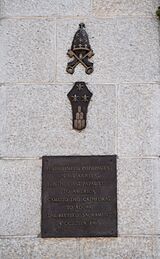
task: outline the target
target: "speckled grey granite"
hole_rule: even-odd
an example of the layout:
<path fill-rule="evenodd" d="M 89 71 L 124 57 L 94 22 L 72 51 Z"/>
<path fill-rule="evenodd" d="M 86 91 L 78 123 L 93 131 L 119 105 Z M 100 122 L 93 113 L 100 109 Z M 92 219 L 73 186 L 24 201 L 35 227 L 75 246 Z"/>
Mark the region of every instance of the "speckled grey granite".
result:
<path fill-rule="evenodd" d="M 159 70 L 159 45 L 158 20 L 154 19 L 144 19 L 144 17 L 135 18 L 127 17 L 128 18 L 95 19 L 79 19 L 57 20 L 57 61 L 57 78 L 58 82 L 72 82 L 78 80 L 82 80 L 82 74 L 83 76 L 83 80 L 87 82 L 98 83 L 142 82 L 154 82 L 158 81 L 160 77 Z M 67 57 L 66 52 L 71 45 L 74 34 L 78 28 L 78 24 L 83 21 L 86 25 L 86 29 L 89 36 L 91 47 L 93 48 L 95 55 L 92 59 L 94 62 L 94 72 L 89 76 L 85 74 L 84 69 L 85 68 L 80 65 L 76 67 L 74 75 L 71 75 L 66 72 L 66 64 L 70 59 Z"/>
<path fill-rule="evenodd" d="M 13 1 L 7 0 L 1 0 L 1 10 L 0 14 L 2 17 L 11 16 L 72 16 L 77 16 L 82 15 L 82 16 L 90 14 L 91 8 L 91 1 L 89 0 L 85 1 L 85 0 L 78 1 L 80 0 L 66 0 L 68 1 L 60 0 L 33 0 L 11 0 Z"/>
<path fill-rule="evenodd" d="M 1 74 L 0 79 L 0 83 L 5 82 L 21 82 L 50 81 L 54 81 L 55 77 L 56 54 L 55 49 L 55 44 L 56 40 L 55 33 L 55 20 L 43 19 L 2 19 L 0 22 L 0 68 Z"/>
<path fill-rule="evenodd" d="M 37 239 L 34 245 L 34 249 L 32 251 L 31 258 L 33 259 L 37 259 L 39 258 L 44 259 L 48 258 L 59 259 L 79 259 L 79 251 L 80 249 L 78 239 L 71 238 L 67 239 L 66 238 L 58 239 L 53 238 L 51 239 Z"/>
<path fill-rule="evenodd" d="M 159 259 L 160 257 L 160 236 L 157 236 L 154 240 L 154 259 Z"/>
<path fill-rule="evenodd" d="M 159 22 L 155 15 L 155 11 L 160 4 L 159 0 L 86 0 L 0 0 L 0 71 L 0 259 L 160 259 L 160 170 L 158 157 L 160 153 L 160 95 L 158 83 L 160 79 L 159 66 Z M 41 181 L 42 161 L 37 158 L 46 155 L 105 155 L 118 154 L 117 186 L 118 190 L 118 238 L 84 238 L 40 239 L 41 207 Z M 80 22 L 85 22 L 91 45 L 95 54 L 92 59 L 94 63 L 94 72 L 89 76 L 85 74 L 84 69 L 81 65 L 77 66 L 74 75 L 69 75 L 66 71 L 66 66 L 69 59 L 66 54 L 67 50 L 71 47 L 72 40 Z M 87 127 L 84 131 L 78 132 L 72 129 L 72 113 L 67 94 L 72 87 L 74 82 L 79 80 L 85 81 L 93 96 L 88 109 Z M 4 159 L 8 157 L 13 159 Z"/>
<path fill-rule="evenodd" d="M 155 170 L 156 160 L 152 159 L 127 159 L 118 159 L 118 231 L 120 235 L 150 235 L 154 234 L 154 223 L 153 212 L 154 208 L 153 187 L 153 175 Z"/>
<path fill-rule="evenodd" d="M 112 259 L 110 258 L 117 259 L 125 258 L 130 259 L 153 259 L 153 238 L 137 237 L 122 237 L 120 238 L 82 238 L 78 240 L 72 238 L 70 239 L 48 239 L 24 238 L 18 238 L 2 239 L 0 240 L 1 254 L 1 259 L 65 259 Z"/>
<path fill-rule="evenodd" d="M 6 93 L 5 88 L 0 85 L 0 140 L 1 146 L 0 150 L 4 150 L 3 149 L 4 147 L 2 146 L 3 144 L 2 145 L 3 141 L 3 135 L 4 137 L 3 133 L 5 125 L 6 109 L 6 95 L 5 97 Z M 1 155 L 1 151 L 0 152 L 0 157 Z"/>
<path fill-rule="evenodd" d="M 107 238 L 85 239 L 81 239 L 81 249 L 83 256 L 84 254 L 83 259 L 153 259 L 153 239 L 151 238 L 139 237 L 121 237 L 119 238 Z"/>
<path fill-rule="evenodd" d="M 108 16 L 127 15 L 132 16 L 130 15 L 136 16 L 134 15 L 144 16 L 148 16 L 155 15 L 155 11 L 157 10 L 157 6 L 159 5 L 159 1 L 157 0 L 120 0 L 122 1 L 116 0 L 93 0 L 93 11 L 94 15 L 99 16 L 107 17 Z"/>
<path fill-rule="evenodd" d="M 128 85 L 119 85 L 118 94 L 118 154 L 121 156 L 155 156 L 159 155 L 160 151 L 160 100 L 160 86 L 155 84 L 151 84 L 137 85 L 130 84 Z"/>
<path fill-rule="evenodd" d="M 37 239 L 23 238 L 15 238 L 11 237 L 13 238 L 4 239 L 0 239 L 0 258 L 3 259 L 31 259 L 31 253 L 33 249 L 34 245 L 34 243 L 36 240 Z"/>
<path fill-rule="evenodd" d="M 154 186 L 154 204 L 155 208 L 154 210 L 155 216 L 154 214 L 155 226 L 155 231 L 154 229 L 155 234 L 159 235 L 160 237 L 160 158 L 157 158 L 154 163 L 154 172 L 153 176 L 154 176 L 153 182 Z M 160 250 L 159 248 L 159 252 L 160 254 Z"/>
<path fill-rule="evenodd" d="M 40 232 L 40 218 L 41 196 L 41 160 L 0 160 L 0 236 L 9 235 L 13 236 L 20 235 L 38 235 Z"/>
<path fill-rule="evenodd" d="M 1 239 L 0 241 L 1 255 L 1 259 L 55 259 L 79 259 L 79 244 L 77 240 L 72 238 L 68 239 L 48 239 L 26 238 L 13 238 L 15 239 L 9 238 L 11 239 Z"/>
<path fill-rule="evenodd" d="M 116 119 L 116 93 L 114 85 L 87 85 L 92 93 L 93 91 L 93 96 L 88 108 L 88 113 L 87 126 L 85 130 L 78 132 L 72 129 L 72 112 L 70 103 L 67 97 L 67 93 L 71 90 L 72 85 L 30 85 L 8 86 L 4 86 L 5 96 L 4 106 L 1 110 L 5 110 L 4 117 L 4 122 L 2 142 L 0 144 L 0 152 L 2 156 L 9 156 L 13 157 L 18 156 L 22 157 L 26 156 L 29 157 L 33 156 L 34 157 L 46 155 L 76 155 L 111 154 L 115 154 L 115 141 Z"/>

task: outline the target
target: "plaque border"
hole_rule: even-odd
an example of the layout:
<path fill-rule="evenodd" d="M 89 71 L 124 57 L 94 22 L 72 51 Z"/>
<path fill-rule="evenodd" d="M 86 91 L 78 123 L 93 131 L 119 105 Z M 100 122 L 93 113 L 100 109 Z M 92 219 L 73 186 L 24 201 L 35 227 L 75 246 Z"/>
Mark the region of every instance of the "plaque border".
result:
<path fill-rule="evenodd" d="M 92 155 L 94 156 L 86 155 L 83 156 L 79 155 L 73 156 L 69 155 L 71 156 L 43 156 L 42 159 L 42 179 L 41 198 L 41 238 L 93 238 L 100 237 L 111 238 L 118 237 L 118 211 L 117 192 L 117 155 Z M 47 235 L 45 232 L 43 226 L 43 212 L 44 204 L 43 197 L 44 189 L 43 182 L 43 178 L 45 163 L 46 159 L 59 158 L 82 158 L 97 158 L 104 157 L 107 159 L 113 159 L 114 161 L 114 168 L 116 176 L 115 183 L 116 202 L 115 206 L 116 206 L 115 226 L 116 231 L 112 235 L 106 234 L 103 235 L 103 234 L 89 235 L 91 234 L 85 235 L 87 234 L 79 235 L 74 235 L 76 234 L 70 235 L 72 234 L 66 235 L 57 235 L 47 233 Z"/>

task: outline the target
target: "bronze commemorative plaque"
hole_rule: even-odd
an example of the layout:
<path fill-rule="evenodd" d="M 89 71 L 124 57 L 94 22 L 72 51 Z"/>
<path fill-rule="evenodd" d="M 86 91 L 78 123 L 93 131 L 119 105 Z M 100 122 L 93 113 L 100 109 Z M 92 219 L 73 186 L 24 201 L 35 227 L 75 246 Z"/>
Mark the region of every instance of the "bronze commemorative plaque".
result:
<path fill-rule="evenodd" d="M 117 194 L 116 155 L 112 156 L 47 156 L 43 157 L 42 176 L 42 207 L 41 230 L 41 235 L 43 238 L 54 237 L 117 237 Z"/>

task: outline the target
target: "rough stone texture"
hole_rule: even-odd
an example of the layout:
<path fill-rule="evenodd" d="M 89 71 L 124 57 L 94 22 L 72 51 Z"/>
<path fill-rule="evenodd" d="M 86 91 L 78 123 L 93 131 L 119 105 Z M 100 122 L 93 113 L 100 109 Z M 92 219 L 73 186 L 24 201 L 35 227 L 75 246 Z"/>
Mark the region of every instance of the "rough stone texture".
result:
<path fill-rule="evenodd" d="M 0 72 L 1 74 L 0 83 L 5 82 L 18 82 L 47 81 L 54 81 L 55 75 L 55 65 L 56 61 L 55 44 L 56 39 L 55 36 L 55 21 L 47 19 L 7 19 L 9 20 L 3 19 L 0 22 Z"/>
<path fill-rule="evenodd" d="M 70 16 L 70 15 L 74 16 L 83 15 L 81 16 L 89 15 L 91 10 L 91 1 L 89 0 L 85 1 L 85 0 L 78 1 L 80 0 L 66 0 L 68 1 L 60 0 L 29 0 L 11 0 L 13 1 L 7 0 L 1 0 L 1 11 L 0 13 L 1 17 L 8 16 Z"/>
<path fill-rule="evenodd" d="M 154 259 L 159 259 L 160 257 L 160 237 L 158 237 L 154 239 Z"/>
<path fill-rule="evenodd" d="M 120 235 L 148 235 L 154 233 L 153 210 L 153 176 L 155 163 L 155 159 L 119 159 L 118 162 L 118 229 Z"/>
<path fill-rule="evenodd" d="M 159 154 L 160 150 L 160 101 L 160 89 L 159 85 L 146 85 L 148 84 L 140 85 L 132 85 L 120 85 L 118 92 L 118 154 L 122 156 L 155 156 Z"/>
<path fill-rule="evenodd" d="M 49 258 L 56 259 L 79 259 L 79 247 L 78 242 L 74 239 L 73 238 L 69 239 L 46 239 L 46 240 L 30 238 L 17 238 L 15 239 L 1 239 L 0 241 L 1 253 L 1 259 L 51 259 Z"/>
<path fill-rule="evenodd" d="M 122 237 L 120 238 L 112 238 L 90 239 L 82 239 L 81 242 L 81 251 L 82 249 L 84 255 L 83 259 L 114 259 L 145 259 L 153 259 L 153 243 L 152 238 L 138 237 Z"/>
<path fill-rule="evenodd" d="M 160 4 L 159 0 L 79 0 L 0 0 L 0 66 L 0 259 L 139 259 L 160 259 L 160 170 L 158 157 L 160 149 L 160 109 L 159 104 L 160 96 L 158 83 L 160 79 L 159 66 L 159 22 L 155 15 L 155 11 Z M 118 238 L 45 239 L 37 238 L 40 234 L 41 180 L 41 161 L 37 158 L 46 155 L 104 155 L 118 154 Z M 94 72 L 90 76 L 86 75 L 84 69 L 81 65 L 77 66 L 74 75 L 70 75 L 65 71 L 69 59 L 66 54 L 71 45 L 75 33 L 80 22 L 84 22 L 89 35 L 90 43 L 95 55 L 92 59 L 94 63 Z M 88 88 L 94 93 L 88 109 L 87 127 L 84 131 L 78 132 L 72 129 L 72 113 L 67 94 L 72 87 L 74 82 L 78 80 L 88 82 Z"/>
<path fill-rule="evenodd" d="M 159 80 L 159 46 L 158 25 L 158 21 L 153 19 L 136 18 L 121 18 L 117 19 L 113 18 L 113 19 L 93 19 L 85 20 L 87 19 L 80 20 L 76 19 L 72 20 L 58 20 L 57 25 L 57 78 L 58 82 L 73 82 L 77 80 L 82 80 L 82 74 L 85 82 L 100 83 L 141 82 L 154 82 Z M 71 75 L 66 72 L 66 66 L 68 61 L 71 60 L 66 54 L 67 50 L 71 47 L 73 37 L 78 27 L 79 22 L 83 21 L 86 25 L 86 29 L 89 35 L 91 47 L 92 47 L 96 56 L 93 56 L 94 64 L 94 72 L 89 76 L 85 74 L 84 69 L 80 64 L 75 70 L 74 75 Z"/>
<path fill-rule="evenodd" d="M 79 259 L 79 244 L 77 240 L 72 238 L 68 239 L 64 239 L 66 238 L 62 239 L 52 239 L 44 240 L 40 239 L 36 242 L 33 250 L 31 256 L 31 258 L 36 259 L 40 258 L 43 259 L 49 258 L 58 259 Z"/>
<path fill-rule="evenodd" d="M 3 259 L 30 259 L 31 257 L 31 251 L 32 251 L 35 239 L 21 238 L 12 238 L 8 239 L 0 239 L 0 258 Z"/>
<path fill-rule="evenodd" d="M 156 234 L 160 235 L 160 158 L 155 160 L 154 172 L 153 177 L 154 175 L 153 181 L 154 179 L 154 199 L 155 213 L 154 217 L 155 223 L 155 234 Z M 159 252 L 160 254 L 160 249 Z"/>
<path fill-rule="evenodd" d="M 3 133 L 5 125 L 6 108 L 5 95 L 5 90 L 4 88 L 0 86 L 0 141 L 1 145 L 3 141 Z M 0 149 L 3 149 L 2 145 L 1 148 Z"/>
<path fill-rule="evenodd" d="M 0 201 L 1 205 L 0 214 L 0 236 L 9 235 L 38 235 L 40 232 L 40 222 L 41 190 L 41 160 L 0 160 Z"/>
<path fill-rule="evenodd" d="M 44 240 L 31 238 L 2 239 L 0 240 L 1 254 L 1 259 L 29 259 L 27 258 L 34 259 L 73 259 L 71 258 L 78 259 L 80 258 L 85 259 L 104 259 L 102 258 L 109 259 L 111 258 L 116 259 L 126 258 L 129 259 L 153 259 L 153 242 L 152 238 L 134 237 L 123 237 L 119 238 L 102 238 L 80 239 L 80 249 L 78 240 L 72 239 L 48 239 Z"/>
<path fill-rule="evenodd" d="M 159 4 L 159 1 L 157 0 L 120 0 L 122 1 L 116 0 L 93 0 L 93 11 L 94 15 L 99 16 L 104 16 L 102 17 L 117 15 L 138 15 L 142 16 L 155 15 L 155 13 Z"/>
<path fill-rule="evenodd" d="M 5 125 L 3 129 L 2 143 L 0 143 L 0 149 L 1 156 L 12 156 L 10 157 L 21 156 L 34 157 L 46 155 L 74 155 L 79 154 L 84 155 L 99 154 L 115 154 L 115 139 L 116 117 L 116 111 L 115 85 L 104 86 L 106 85 L 88 85 L 89 89 L 93 92 L 93 96 L 88 108 L 88 115 L 87 128 L 81 132 L 78 132 L 72 129 L 72 115 L 71 106 L 67 96 L 67 94 L 73 85 L 21 85 L 19 86 L 4 86 L 6 93 L 6 100 L 5 98 L 6 107 L 1 109 L 6 109 L 6 117 L 4 116 Z"/>

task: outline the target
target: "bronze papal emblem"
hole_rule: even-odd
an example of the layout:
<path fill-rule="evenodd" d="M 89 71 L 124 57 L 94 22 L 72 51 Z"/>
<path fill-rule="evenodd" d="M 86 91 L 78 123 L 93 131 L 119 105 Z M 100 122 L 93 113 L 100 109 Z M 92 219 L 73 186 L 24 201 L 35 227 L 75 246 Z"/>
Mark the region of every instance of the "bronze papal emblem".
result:
<path fill-rule="evenodd" d="M 73 124 L 73 128 L 77 130 L 81 130 L 85 128 L 86 126 L 87 111 L 90 100 L 92 96 L 92 94 L 87 87 L 85 83 L 86 82 L 76 82 L 71 90 L 68 94 L 68 97 L 70 101 L 72 106 Z"/>
<path fill-rule="evenodd" d="M 68 50 L 67 55 L 71 58 L 73 58 L 73 60 L 69 62 L 68 62 L 66 71 L 71 74 L 73 74 L 77 65 L 80 64 L 81 64 L 85 67 L 85 71 L 87 74 L 91 74 L 93 71 L 93 63 L 88 60 L 90 58 L 94 55 L 93 51 L 91 48 L 89 41 L 88 36 L 85 30 L 85 26 L 84 23 L 81 23 L 80 22 L 78 31 L 75 34 L 72 44 L 71 49 Z"/>

